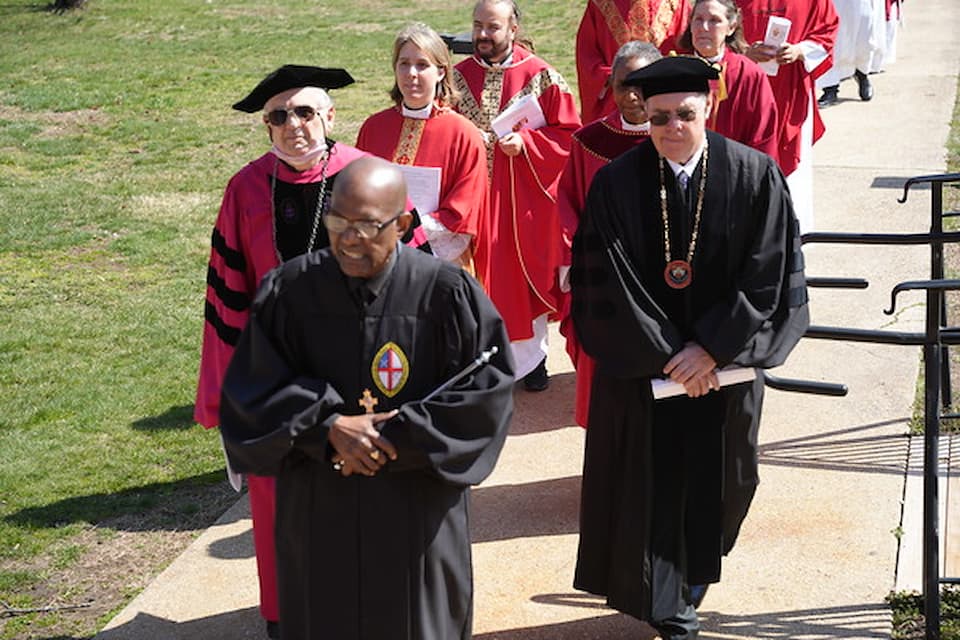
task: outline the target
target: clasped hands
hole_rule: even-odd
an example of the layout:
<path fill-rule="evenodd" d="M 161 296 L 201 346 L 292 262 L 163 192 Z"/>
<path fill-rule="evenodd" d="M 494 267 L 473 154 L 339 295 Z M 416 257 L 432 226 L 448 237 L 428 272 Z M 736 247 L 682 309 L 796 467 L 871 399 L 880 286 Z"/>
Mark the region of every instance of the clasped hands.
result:
<path fill-rule="evenodd" d="M 328 440 L 335 452 L 332 458 L 335 467 L 345 478 L 355 473 L 373 477 L 389 460 L 397 460 L 397 451 L 391 442 L 381 435 L 378 427 L 398 414 L 398 409 L 387 412 L 348 416 L 340 415 L 329 428 Z"/>
<path fill-rule="evenodd" d="M 670 359 L 664 367 L 663 373 L 669 376 L 671 380 L 684 386 L 689 397 L 699 397 L 707 394 L 712 390 L 719 390 L 720 386 L 716 373 L 716 361 L 705 349 L 695 342 L 687 342 L 683 348 Z"/>

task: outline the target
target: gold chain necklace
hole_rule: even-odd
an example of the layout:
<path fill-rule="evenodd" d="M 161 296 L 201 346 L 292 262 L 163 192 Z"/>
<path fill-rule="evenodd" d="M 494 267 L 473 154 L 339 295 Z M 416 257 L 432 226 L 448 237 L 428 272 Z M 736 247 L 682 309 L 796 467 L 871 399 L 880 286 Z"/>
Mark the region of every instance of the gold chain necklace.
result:
<path fill-rule="evenodd" d="M 664 231 L 664 250 L 666 266 L 664 270 L 664 278 L 668 286 L 675 289 L 682 289 L 688 287 L 692 281 L 692 263 L 698 238 L 707 174 L 708 149 L 705 144 L 703 151 L 702 168 L 701 177 L 699 183 L 693 228 L 685 260 L 672 260 L 670 245 L 669 218 L 666 189 L 664 178 L 665 159 L 659 155 L 659 172 L 661 212 Z"/>

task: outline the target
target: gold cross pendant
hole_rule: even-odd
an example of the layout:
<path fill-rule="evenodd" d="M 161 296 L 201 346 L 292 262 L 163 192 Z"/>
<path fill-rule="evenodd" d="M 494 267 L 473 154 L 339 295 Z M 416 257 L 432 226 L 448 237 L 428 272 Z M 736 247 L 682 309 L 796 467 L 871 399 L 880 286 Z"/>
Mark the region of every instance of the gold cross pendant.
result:
<path fill-rule="evenodd" d="M 370 414 L 374 413 L 374 408 L 379 403 L 378 399 L 373 397 L 371 391 L 368 389 L 364 389 L 361 399 L 358 400 L 358 404 L 365 409 L 365 413 Z"/>

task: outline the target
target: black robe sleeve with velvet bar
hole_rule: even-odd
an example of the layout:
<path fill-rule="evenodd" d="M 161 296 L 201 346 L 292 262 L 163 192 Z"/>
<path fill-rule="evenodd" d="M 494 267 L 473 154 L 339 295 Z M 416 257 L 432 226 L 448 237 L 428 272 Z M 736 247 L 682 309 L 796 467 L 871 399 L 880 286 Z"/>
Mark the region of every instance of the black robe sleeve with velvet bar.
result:
<path fill-rule="evenodd" d="M 684 584 L 702 584 L 719 580 L 720 558 L 732 548 L 758 482 L 756 446 L 763 388 L 762 381 L 728 386 L 696 400 L 685 396 L 654 402 L 649 379 L 660 376 L 664 365 L 688 340 L 701 344 L 719 363 L 764 368 L 781 364 L 805 331 L 809 318 L 798 227 L 784 179 L 770 157 L 708 131 L 705 193 L 689 288 L 672 290 L 664 280 L 665 254 L 657 152 L 651 141 L 641 144 L 597 172 L 573 243 L 572 314 L 579 341 L 597 365 L 588 423 L 582 490 L 580 537 L 575 587 L 606 596 L 611 606 L 648 621 L 663 620 L 678 612 Z M 695 205 L 687 207 L 668 167 L 664 174 L 670 220 L 671 257 L 684 257 L 693 231 Z M 690 181 L 697 186 L 704 169 L 702 162 Z"/>
<path fill-rule="evenodd" d="M 513 367 L 503 322 L 477 283 L 461 270 L 419 252 L 403 248 L 389 279 L 374 301 L 364 305 L 353 300 L 335 261 L 326 250 L 294 259 L 270 274 L 262 285 L 224 382 L 220 425 L 231 462 L 237 469 L 277 475 L 277 552 L 281 618 L 285 639 L 336 638 L 340 639 L 469 638 L 472 603 L 467 487 L 482 481 L 491 471 L 503 445 L 512 411 Z M 399 409 L 399 414 L 381 430 L 398 449 L 399 456 L 373 477 L 343 477 L 331 467 L 327 423 L 333 414 L 362 414 L 359 402 L 365 390 L 371 390 L 378 412 Z M 490 363 L 425 403 L 422 399 L 492 346 L 500 348 Z M 392 348 L 393 358 L 386 369 L 378 364 L 385 348 Z"/>

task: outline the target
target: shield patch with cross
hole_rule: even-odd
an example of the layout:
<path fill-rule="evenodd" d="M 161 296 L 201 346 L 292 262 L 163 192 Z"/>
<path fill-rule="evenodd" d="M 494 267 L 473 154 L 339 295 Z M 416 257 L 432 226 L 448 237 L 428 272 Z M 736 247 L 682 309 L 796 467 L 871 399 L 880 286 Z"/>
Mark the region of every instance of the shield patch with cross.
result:
<path fill-rule="evenodd" d="M 393 397 L 402 389 L 406 382 L 409 374 L 409 361 L 400 347 L 391 341 L 383 345 L 374 357 L 371 369 L 372 378 L 377 387 L 386 397 Z"/>

